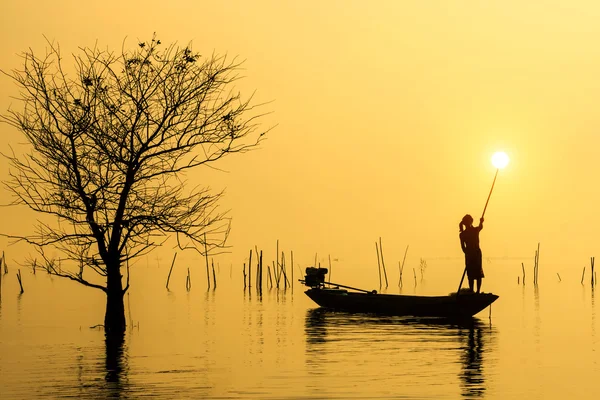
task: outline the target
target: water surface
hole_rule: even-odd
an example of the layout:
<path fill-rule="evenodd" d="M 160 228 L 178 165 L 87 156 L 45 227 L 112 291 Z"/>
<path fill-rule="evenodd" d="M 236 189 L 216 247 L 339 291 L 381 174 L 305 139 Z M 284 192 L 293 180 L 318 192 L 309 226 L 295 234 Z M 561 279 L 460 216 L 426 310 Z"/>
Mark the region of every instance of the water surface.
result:
<path fill-rule="evenodd" d="M 3 277 L 0 310 L 0 399 L 43 398 L 81 398 L 344 399 L 348 398 L 379 399 L 483 398 L 492 399 L 520 398 L 561 399 L 568 397 L 596 398 L 595 379 L 600 371 L 597 332 L 600 327 L 596 315 L 594 293 L 589 283 L 581 285 L 578 279 L 544 280 L 537 286 L 519 284 L 501 268 L 490 269 L 483 288 L 501 295 L 495 304 L 468 323 L 458 325 L 434 319 L 371 316 L 323 311 L 308 299 L 298 283 L 293 290 L 265 290 L 260 297 L 253 288 L 244 292 L 242 280 L 228 271 L 219 272 L 219 287 L 207 291 L 205 277 L 194 279 L 191 291 L 186 292 L 184 276 L 173 275 L 170 292 L 164 288 L 165 269 L 144 265 L 132 270 L 132 291 L 126 297 L 127 319 L 131 326 L 121 346 L 106 346 L 103 330 L 94 326 L 103 322 L 103 293 L 43 274 L 24 273 L 25 294 L 18 296 L 18 285 L 12 273 Z M 404 284 L 402 294 L 444 294 L 452 291 L 443 272 L 431 268 L 424 280 Z M 388 287 L 387 293 L 399 293 L 398 287 Z M 350 283 L 359 276 L 347 276 Z"/>

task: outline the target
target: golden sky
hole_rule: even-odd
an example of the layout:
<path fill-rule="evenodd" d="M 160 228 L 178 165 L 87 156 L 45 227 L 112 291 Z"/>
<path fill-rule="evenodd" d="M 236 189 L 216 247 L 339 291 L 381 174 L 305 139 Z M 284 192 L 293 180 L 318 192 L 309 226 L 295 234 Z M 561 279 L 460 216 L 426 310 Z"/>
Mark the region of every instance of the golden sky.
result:
<path fill-rule="evenodd" d="M 41 54 L 45 46 L 44 36 L 59 43 L 65 56 L 94 43 L 119 51 L 122 45 L 132 46 L 156 32 L 163 42 L 193 42 L 195 51 L 226 53 L 247 60 L 239 88 L 258 102 L 273 101 L 265 107 L 264 127 L 278 124 L 259 151 L 235 157 L 220 166 L 230 172 L 198 171 L 196 178 L 217 189 L 228 188 L 223 207 L 232 209 L 232 262 L 240 262 L 254 244 L 273 253 L 276 239 L 303 262 L 318 254 L 329 254 L 352 266 L 375 261 L 374 242 L 381 235 L 389 263 L 399 260 L 408 244 L 413 258 L 461 257 L 457 224 L 466 212 L 479 219 L 495 172 L 489 160 L 495 150 L 505 150 L 512 163 L 500 174 L 486 214 L 486 225 L 480 240 L 485 257 L 532 257 L 538 242 L 542 245 L 542 263 L 572 267 L 576 274 L 600 248 L 599 176 L 600 120 L 600 3 L 593 1 L 309 1 L 125 1 L 105 0 L 100 2 L 3 0 L 0 18 L 0 70 L 20 68 L 18 53 L 30 47 Z M 17 90 L 9 79 L 0 75 L 0 109 L 6 110 Z M 20 213 L 2 208 L 3 231 L 22 228 Z M 0 128 L 0 148 L 21 141 L 18 132 L 3 124 Z M 0 162 L 0 178 L 7 175 L 6 163 Z M 0 201 L 8 201 L 6 191 L 0 191 Z"/>

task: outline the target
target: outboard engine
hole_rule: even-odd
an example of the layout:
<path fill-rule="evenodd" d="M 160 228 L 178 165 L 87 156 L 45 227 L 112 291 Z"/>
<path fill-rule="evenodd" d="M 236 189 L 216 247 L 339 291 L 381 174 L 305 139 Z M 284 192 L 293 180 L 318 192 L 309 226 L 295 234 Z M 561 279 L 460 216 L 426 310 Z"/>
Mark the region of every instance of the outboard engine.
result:
<path fill-rule="evenodd" d="M 325 281 L 325 277 L 328 272 L 328 268 L 324 268 L 306 267 L 306 273 L 305 277 L 304 284 L 312 288 L 316 288 L 324 286 Z"/>

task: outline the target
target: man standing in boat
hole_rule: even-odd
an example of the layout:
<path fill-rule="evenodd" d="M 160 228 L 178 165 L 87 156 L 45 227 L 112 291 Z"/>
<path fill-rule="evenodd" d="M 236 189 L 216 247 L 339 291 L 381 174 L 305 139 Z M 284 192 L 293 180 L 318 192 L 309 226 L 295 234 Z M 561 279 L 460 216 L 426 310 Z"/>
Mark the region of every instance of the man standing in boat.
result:
<path fill-rule="evenodd" d="M 484 218 L 481 218 L 479 226 L 475 227 L 473 225 L 473 218 L 468 214 L 464 216 L 459 225 L 460 233 L 459 235 L 462 249 L 465 255 L 465 260 L 467 275 L 469 283 L 469 288 L 473 291 L 475 280 L 477 283 L 477 293 L 480 293 L 481 285 L 484 274 L 482 267 L 482 253 L 479 244 L 479 234 L 483 227 Z"/>

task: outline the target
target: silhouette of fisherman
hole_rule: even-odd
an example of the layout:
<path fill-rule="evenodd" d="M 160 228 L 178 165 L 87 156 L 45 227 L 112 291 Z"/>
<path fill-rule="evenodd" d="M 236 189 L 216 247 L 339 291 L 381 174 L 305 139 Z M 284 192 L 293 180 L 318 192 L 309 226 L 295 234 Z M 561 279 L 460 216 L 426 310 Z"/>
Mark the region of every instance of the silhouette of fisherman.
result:
<path fill-rule="evenodd" d="M 459 235 L 462 249 L 465 255 L 465 262 L 469 284 L 469 288 L 473 291 L 474 281 L 477 281 L 477 293 L 480 293 L 481 285 L 484 274 L 482 267 L 482 253 L 479 244 L 479 234 L 483 227 L 484 218 L 481 218 L 479 226 L 475 227 L 473 225 L 473 218 L 468 214 L 464 216 L 459 225 L 460 233 Z"/>

